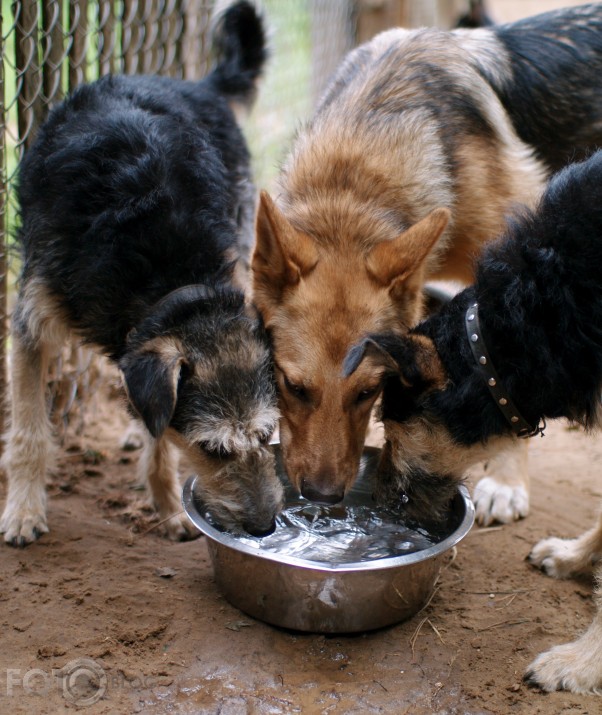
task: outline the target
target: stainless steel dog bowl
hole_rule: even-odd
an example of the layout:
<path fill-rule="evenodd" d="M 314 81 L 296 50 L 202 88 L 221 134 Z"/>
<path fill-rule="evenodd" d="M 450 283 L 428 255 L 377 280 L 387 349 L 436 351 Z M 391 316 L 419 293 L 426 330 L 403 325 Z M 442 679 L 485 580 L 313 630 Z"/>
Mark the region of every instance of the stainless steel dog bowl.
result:
<path fill-rule="evenodd" d="M 217 529 L 203 517 L 204 507 L 195 491 L 195 476 L 186 481 L 183 492 L 183 504 L 188 517 L 208 538 L 208 546 L 214 569 L 215 580 L 219 589 L 230 603 L 249 615 L 274 625 L 294 630 L 322 633 L 353 633 L 379 628 L 408 619 L 424 606 L 432 593 L 445 555 L 469 532 L 474 520 L 474 508 L 466 488 L 460 486 L 452 503 L 447 528 L 441 541 L 417 552 L 373 560 L 347 563 L 326 563 L 255 550 L 234 535 Z M 365 448 L 356 482 L 345 501 L 370 503 L 372 490 L 369 480 L 376 466 L 380 449 Z M 278 445 L 274 445 L 278 471 L 284 483 L 288 501 L 294 493 L 287 485 Z"/>

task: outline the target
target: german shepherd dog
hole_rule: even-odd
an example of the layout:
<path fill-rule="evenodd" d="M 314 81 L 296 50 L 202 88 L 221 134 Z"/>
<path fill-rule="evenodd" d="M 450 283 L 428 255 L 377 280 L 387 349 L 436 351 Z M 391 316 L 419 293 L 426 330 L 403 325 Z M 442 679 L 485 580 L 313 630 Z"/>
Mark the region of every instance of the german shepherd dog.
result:
<path fill-rule="evenodd" d="M 476 282 L 404 336 L 394 333 L 370 336 L 349 351 L 344 372 L 349 375 L 363 363 L 373 370 L 384 370 L 387 376 L 382 405 L 386 442 L 379 465 L 375 491 L 380 501 L 399 504 L 402 496 L 408 515 L 422 521 L 440 518 L 466 469 L 479 460 L 489 460 L 522 437 L 540 433 L 545 420 L 563 417 L 591 429 L 602 425 L 602 150 L 586 161 L 568 166 L 552 179 L 536 209 L 512 220 L 504 236 L 486 247 L 476 265 Z M 548 690 L 563 688 L 578 691 L 602 688 L 602 604 L 592 627 L 577 643 L 556 649 L 536 660 L 529 669 L 529 679 Z M 563 577 L 590 571 L 602 555 L 602 513 L 597 527 L 573 542 L 550 538 L 537 545 L 529 558 L 553 576 Z M 602 560 L 596 570 L 602 585 Z"/>
<path fill-rule="evenodd" d="M 12 321 L 12 415 L 3 462 L 8 476 L 8 495 L 0 526 L 6 542 L 21 547 L 48 531 L 44 480 L 51 463 L 52 443 L 44 389 L 47 363 L 71 334 L 97 347 L 120 367 L 131 408 L 148 429 L 148 441 L 139 464 L 170 537 L 183 538 L 191 528 L 181 511 L 175 447 L 184 451 L 201 477 L 205 500 L 223 526 L 258 532 L 268 531 L 282 502 L 282 491 L 267 444 L 278 420 L 276 393 L 268 340 L 259 317 L 235 283 L 234 270 L 239 243 L 249 229 L 253 234 L 255 197 L 249 170 L 249 154 L 230 105 L 251 105 L 267 54 L 263 23 L 254 6 L 245 0 L 232 5 L 222 16 L 214 36 L 220 59 L 213 72 L 199 83 L 155 77 L 107 77 L 79 89 L 52 112 L 22 161 L 18 191 L 22 223 L 17 238 L 23 261 L 18 298 Z"/>
<path fill-rule="evenodd" d="M 581 159 L 602 142 L 602 4 L 590 4 L 488 29 L 443 31 L 431 29 L 387 31 L 349 54 L 338 69 L 311 122 L 299 134 L 283 169 L 276 201 L 262 193 L 258 215 L 256 246 L 252 261 L 254 298 L 272 338 L 281 410 L 280 432 L 287 475 L 307 498 L 327 502 L 338 502 L 355 478 L 371 409 L 381 391 L 382 372 L 364 364 L 352 375 L 343 378 L 342 363 L 348 351 L 364 334 L 391 330 L 402 332 L 416 323 L 422 315 L 423 285 L 426 279 L 456 279 L 469 283 L 473 278 L 473 261 L 485 242 L 503 229 L 505 217 L 519 204 L 535 205 L 549 176 L 570 161 Z M 528 512 L 528 480 L 525 449 L 517 450 L 491 462 L 476 505 L 479 521 L 509 521 Z"/>

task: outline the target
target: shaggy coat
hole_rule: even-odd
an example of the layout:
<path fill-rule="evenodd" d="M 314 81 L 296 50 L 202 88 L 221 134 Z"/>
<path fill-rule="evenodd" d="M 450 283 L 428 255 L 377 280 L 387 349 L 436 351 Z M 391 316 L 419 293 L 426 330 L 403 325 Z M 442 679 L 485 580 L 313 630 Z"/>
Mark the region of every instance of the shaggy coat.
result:
<path fill-rule="evenodd" d="M 480 460 L 488 460 L 518 439 L 491 393 L 469 343 L 464 319 L 477 303 L 480 323 L 478 339 L 484 342 L 503 389 L 528 423 L 534 427 L 548 419 L 566 418 L 589 429 L 602 426 L 602 150 L 583 163 L 571 165 L 553 178 L 534 212 L 526 212 L 511 221 L 504 235 L 485 249 L 476 266 L 476 282 L 406 335 L 372 335 L 350 351 L 344 368 L 350 375 L 363 361 L 388 372 L 381 409 L 387 440 L 378 470 L 376 493 L 380 500 L 398 505 L 422 522 L 442 517 L 466 469 Z M 602 609 L 589 630 L 577 643 L 555 649 L 539 657 L 529 668 L 528 678 L 548 691 L 561 688 L 582 692 L 602 688 Z M 575 541 L 546 540 L 535 547 L 529 559 L 555 577 L 590 572 L 602 555 L 602 513 L 597 526 Z"/>
<path fill-rule="evenodd" d="M 273 341 L 281 411 L 280 431 L 286 469 L 293 483 L 310 499 L 337 502 L 355 479 L 371 409 L 380 392 L 383 372 L 363 368 L 344 378 L 341 363 L 351 346 L 367 333 L 406 330 L 421 319 L 424 281 L 435 278 L 473 280 L 473 261 L 485 242 L 502 230 L 506 216 L 520 204 L 535 205 L 550 172 L 602 145 L 602 4 L 590 4 L 488 29 L 444 31 L 433 29 L 387 31 L 350 53 L 339 67 L 311 122 L 299 133 L 283 169 L 276 201 L 264 193 L 260 204 L 253 262 L 254 296 Z M 496 518 L 506 521 L 528 512 L 528 494 L 525 455 L 493 462 L 492 498 L 476 506 L 480 520 Z M 495 502 L 498 487 L 517 473 L 510 503 Z"/>
<path fill-rule="evenodd" d="M 19 293 L 12 321 L 12 416 L 3 463 L 8 475 L 8 495 L 0 527 L 8 544 L 25 545 L 47 531 L 44 479 L 51 462 L 51 436 L 44 396 L 46 366 L 70 334 L 96 347 L 120 367 L 131 407 L 149 431 L 140 467 L 150 486 L 153 499 L 170 535 L 179 539 L 191 529 L 181 511 L 174 445 L 184 450 L 201 477 L 205 500 L 225 526 L 260 531 L 269 530 L 283 494 L 266 446 L 278 416 L 268 342 L 259 318 L 234 282 L 235 261 L 253 226 L 254 196 L 249 167 L 249 154 L 231 106 L 252 104 L 266 55 L 263 24 L 253 5 L 243 0 L 228 8 L 216 27 L 215 42 L 219 57 L 215 70 L 199 83 L 156 77 L 109 76 L 77 89 L 69 99 L 53 110 L 21 163 L 18 190 L 22 224 L 16 239 L 23 259 Z"/>

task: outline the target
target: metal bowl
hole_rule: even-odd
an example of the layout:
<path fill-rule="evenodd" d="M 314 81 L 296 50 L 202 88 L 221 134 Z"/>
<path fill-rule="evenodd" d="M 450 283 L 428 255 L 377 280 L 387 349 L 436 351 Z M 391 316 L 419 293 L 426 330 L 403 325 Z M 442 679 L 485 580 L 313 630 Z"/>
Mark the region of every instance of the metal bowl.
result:
<path fill-rule="evenodd" d="M 349 633 L 370 630 L 394 624 L 411 617 L 425 605 L 432 593 L 445 556 L 469 531 L 474 521 L 474 508 L 466 488 L 461 485 L 452 502 L 446 528 L 439 542 L 420 551 L 373 560 L 347 563 L 329 563 L 313 561 L 276 553 L 257 551 L 233 534 L 221 531 L 204 518 L 205 508 L 195 490 L 196 477 L 192 476 L 185 482 L 182 499 L 185 511 L 197 528 L 208 537 L 208 546 L 213 565 L 216 584 L 227 600 L 246 614 L 274 625 L 294 630 L 321 633 Z M 380 449 L 366 447 L 363 454 L 357 479 L 344 502 L 371 504 L 371 477 L 377 465 Z M 285 476 L 279 446 L 274 445 L 278 473 L 284 483 L 287 500 L 296 497 Z"/>

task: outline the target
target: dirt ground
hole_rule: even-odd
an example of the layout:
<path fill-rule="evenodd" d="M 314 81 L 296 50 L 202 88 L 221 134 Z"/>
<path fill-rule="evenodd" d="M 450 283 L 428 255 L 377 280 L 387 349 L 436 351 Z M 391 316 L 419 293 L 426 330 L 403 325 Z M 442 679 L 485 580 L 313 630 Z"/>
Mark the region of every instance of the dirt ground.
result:
<path fill-rule="evenodd" d="M 534 542 L 551 534 L 573 537 L 592 524 L 601 496 L 602 436 L 592 437 L 558 423 L 531 443 L 532 515 L 515 525 L 482 529 L 475 527 L 458 549 L 456 559 L 443 570 L 434 599 L 424 611 L 405 623 L 375 632 L 351 636 L 324 636 L 289 632 L 255 621 L 228 604 L 216 590 L 204 538 L 181 544 L 163 539 L 135 479 L 136 452 L 123 451 L 118 445 L 128 424 L 120 405 L 100 391 L 87 413 L 86 427 L 79 437 L 68 430 L 59 466 L 49 482 L 49 534 L 24 550 L 0 545 L 0 713 L 58 713 L 74 709 L 97 713 L 183 713 L 233 715 L 305 713 L 447 715 L 458 714 L 593 715 L 600 712 L 600 698 L 561 693 L 543 694 L 521 683 L 525 667 L 541 650 L 575 637 L 592 619 L 591 583 L 555 582 L 529 566 L 524 560 Z"/>

